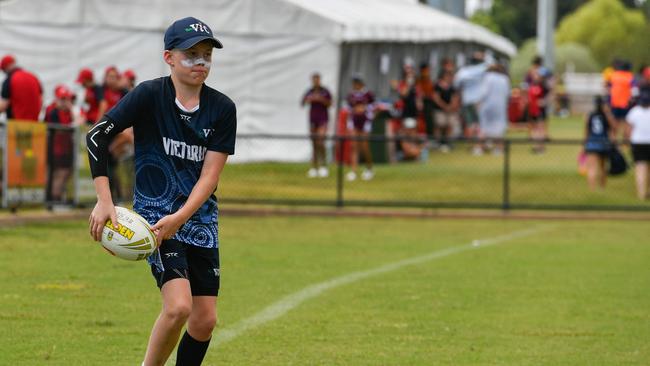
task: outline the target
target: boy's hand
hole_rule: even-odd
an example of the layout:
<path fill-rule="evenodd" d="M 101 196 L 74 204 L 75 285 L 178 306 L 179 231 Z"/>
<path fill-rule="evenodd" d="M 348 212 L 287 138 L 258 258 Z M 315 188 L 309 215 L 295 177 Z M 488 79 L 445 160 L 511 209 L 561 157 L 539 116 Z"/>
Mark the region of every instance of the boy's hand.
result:
<path fill-rule="evenodd" d="M 174 214 L 168 215 L 160 219 L 156 224 L 151 227 L 152 231 L 156 234 L 158 246 L 164 240 L 172 238 L 178 230 L 186 221 L 185 219 L 176 213 Z"/>
<path fill-rule="evenodd" d="M 105 201 L 99 200 L 96 205 L 91 214 L 89 218 L 90 234 L 96 242 L 101 240 L 102 232 L 106 222 L 110 219 L 112 224 L 114 228 L 118 228 L 118 224 L 116 212 L 114 205 L 111 201 Z"/>

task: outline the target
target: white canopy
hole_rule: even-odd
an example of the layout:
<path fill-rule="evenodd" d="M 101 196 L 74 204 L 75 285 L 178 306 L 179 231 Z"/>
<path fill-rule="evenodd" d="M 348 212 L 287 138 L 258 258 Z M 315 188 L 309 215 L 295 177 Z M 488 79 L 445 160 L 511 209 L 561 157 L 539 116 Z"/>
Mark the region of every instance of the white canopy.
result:
<path fill-rule="evenodd" d="M 195 16 L 209 24 L 217 36 L 224 44 L 224 49 L 216 52 L 208 84 L 229 95 L 238 105 L 239 133 L 276 133 L 307 134 L 305 110 L 300 108 L 299 101 L 309 83 L 309 75 L 316 70 L 322 74 L 324 84 L 336 95 L 341 82 L 342 49 L 347 45 L 371 43 L 408 44 L 461 43 L 474 44 L 511 57 L 516 48 L 504 38 L 463 20 L 409 0 L 192 0 L 10 0 L 0 2 L 0 53 L 12 53 L 18 58 L 18 63 L 38 75 L 46 89 L 46 101 L 57 83 L 72 83 L 80 67 L 89 67 L 96 71 L 96 78 L 101 80 L 105 66 L 115 65 L 122 70 L 131 67 L 141 80 L 168 74 L 168 70 L 162 59 L 163 32 L 173 20 L 187 16 Z M 236 158 L 241 161 L 266 159 L 271 160 L 306 160 L 309 155 L 309 142 L 287 141 L 283 144 L 239 140 Z"/>

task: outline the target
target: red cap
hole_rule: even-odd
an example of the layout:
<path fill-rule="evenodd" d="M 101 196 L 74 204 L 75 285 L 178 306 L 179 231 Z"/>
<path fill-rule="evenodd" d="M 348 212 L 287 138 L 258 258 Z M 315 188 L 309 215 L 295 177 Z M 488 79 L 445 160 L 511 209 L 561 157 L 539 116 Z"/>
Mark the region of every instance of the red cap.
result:
<path fill-rule="evenodd" d="M 104 75 L 106 76 L 109 72 L 113 71 L 119 74 L 119 72 L 116 66 L 108 66 L 105 70 L 105 71 Z"/>
<path fill-rule="evenodd" d="M 66 86 L 67 85 L 60 84 L 55 87 L 54 93 L 56 98 L 59 99 L 73 98 L 74 94 L 71 89 Z"/>
<path fill-rule="evenodd" d="M 16 60 L 14 56 L 12 55 L 6 55 L 1 59 L 0 64 L 0 69 L 4 71 L 8 69 L 10 67 L 15 64 Z"/>
<path fill-rule="evenodd" d="M 134 80 L 136 79 L 136 75 L 134 71 L 130 69 L 126 69 L 128 70 L 124 71 L 123 76 L 124 77 L 130 80 Z"/>
<path fill-rule="evenodd" d="M 85 81 L 91 81 L 94 79 L 94 75 L 92 70 L 88 68 L 82 68 L 79 72 L 76 82 L 78 83 L 82 83 Z"/>

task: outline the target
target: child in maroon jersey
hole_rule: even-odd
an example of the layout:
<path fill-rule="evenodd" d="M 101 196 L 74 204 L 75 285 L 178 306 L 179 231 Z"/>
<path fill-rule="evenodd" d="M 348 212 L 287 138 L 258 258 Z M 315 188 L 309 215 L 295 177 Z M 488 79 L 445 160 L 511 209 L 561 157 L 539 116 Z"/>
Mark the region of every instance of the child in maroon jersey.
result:
<path fill-rule="evenodd" d="M 325 137 L 329 120 L 328 108 L 331 106 L 332 98 L 329 90 L 321 85 L 321 79 L 320 74 L 316 73 L 312 75 L 312 87 L 305 93 L 301 102 L 302 106 L 310 104 L 310 114 L 309 121 L 313 147 L 312 166 L 308 172 L 307 176 L 311 178 L 320 177 L 324 178 L 329 175 L 326 159 Z"/>
<path fill-rule="evenodd" d="M 359 76 L 355 76 L 352 81 L 352 91 L 347 95 L 347 100 L 350 110 L 350 120 L 348 125 L 351 135 L 355 137 L 352 146 L 352 161 L 351 163 L 352 171 L 348 172 L 346 178 L 350 181 L 356 180 L 357 176 L 357 169 L 359 157 L 359 153 L 363 154 L 366 162 L 366 168 L 362 174 L 362 179 L 369 180 L 373 178 L 374 174 L 372 170 L 372 158 L 368 141 L 368 136 L 371 131 L 375 97 L 373 93 L 366 88 L 363 79 Z"/>

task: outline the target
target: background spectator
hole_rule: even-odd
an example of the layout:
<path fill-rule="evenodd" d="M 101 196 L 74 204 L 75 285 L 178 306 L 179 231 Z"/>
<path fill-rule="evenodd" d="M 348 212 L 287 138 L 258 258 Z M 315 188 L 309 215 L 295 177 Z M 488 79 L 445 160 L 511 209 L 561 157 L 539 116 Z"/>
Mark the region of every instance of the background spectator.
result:
<path fill-rule="evenodd" d="M 313 151 L 312 154 L 312 165 L 307 174 L 309 178 L 322 177 L 326 177 L 330 174 L 327 167 L 325 141 L 325 137 L 329 120 L 328 108 L 332 105 L 332 96 L 328 89 L 321 85 L 321 75 L 315 72 L 312 76 L 312 86 L 304 95 L 302 99 L 302 105 L 310 104 L 309 121 L 309 127 L 312 140 Z"/>
<path fill-rule="evenodd" d="M 426 132 L 429 139 L 434 139 L 435 135 L 434 109 L 433 95 L 434 91 L 434 84 L 431 78 L 430 68 L 427 63 L 421 64 L 416 86 L 420 105 L 421 103 L 423 117 L 425 124 Z"/>
<path fill-rule="evenodd" d="M 366 164 L 366 168 L 362 174 L 362 180 L 369 180 L 374 177 L 371 152 L 369 147 L 368 136 L 371 131 L 375 98 L 374 94 L 365 87 L 365 84 L 361 76 L 357 75 L 352 79 L 352 90 L 347 97 L 347 103 L 350 109 L 350 120 L 348 126 L 350 133 L 354 138 L 351 151 L 351 166 L 352 170 L 346 175 L 346 180 L 353 181 L 357 179 L 357 174 L 359 154 L 363 155 Z"/>
<path fill-rule="evenodd" d="M 97 122 L 99 109 L 99 105 L 103 97 L 102 87 L 96 84 L 94 80 L 94 76 L 93 71 L 87 68 L 83 68 L 79 72 L 76 82 L 82 86 L 83 90 L 83 96 L 81 102 L 81 108 L 85 117 L 86 123 L 91 126 Z"/>
<path fill-rule="evenodd" d="M 122 88 L 128 92 L 134 89 L 136 85 L 136 79 L 137 79 L 136 75 L 134 71 L 130 69 L 125 70 L 121 76 L 121 78 Z"/>
<path fill-rule="evenodd" d="M 448 139 L 450 137 L 458 138 L 462 130 L 458 112 L 460 101 L 460 95 L 453 86 L 454 77 L 453 72 L 443 70 L 435 86 L 433 99 L 435 104 L 435 133 L 437 138 L 440 142 L 440 151 L 447 154 L 450 150 Z"/>
<path fill-rule="evenodd" d="M 36 76 L 29 72 L 17 66 L 15 58 L 11 55 L 6 55 L 0 61 L 0 68 L 6 75 L 0 94 L 0 112 L 7 112 L 7 119 L 13 119 L 33 121 L 38 121 L 42 106 L 42 88 L 40 83 Z"/>
<path fill-rule="evenodd" d="M 642 93 L 639 98 L 639 105 L 632 108 L 626 117 L 627 125 L 625 137 L 630 141 L 632 148 L 632 152 L 635 163 L 635 171 L 637 195 L 640 200 L 644 200 L 648 198 L 648 182 L 650 158 L 650 93 Z"/>
<path fill-rule="evenodd" d="M 499 154 L 503 151 L 502 141 L 505 136 L 508 124 L 508 104 L 510 93 L 510 80 L 506 73 L 505 69 L 502 65 L 496 64 L 490 67 L 484 78 L 482 96 L 479 108 L 480 128 L 481 138 L 490 140 L 494 139 L 495 148 L 492 153 Z"/>
<path fill-rule="evenodd" d="M 584 149 L 586 156 L 586 171 L 588 186 L 592 191 L 598 188 L 604 189 L 606 184 L 607 174 L 605 167 L 606 161 L 613 146 L 611 142 L 615 128 L 616 122 L 608 107 L 602 97 L 598 96 L 594 99 L 594 111 L 586 118 L 585 135 L 585 142 Z"/>
<path fill-rule="evenodd" d="M 531 151 L 534 153 L 543 153 L 545 149 L 543 142 L 547 137 L 547 113 L 546 96 L 548 92 L 544 79 L 538 71 L 534 70 L 530 72 L 531 79 L 527 89 L 528 98 L 528 112 L 530 137 L 537 142 Z"/>
<path fill-rule="evenodd" d="M 73 131 L 59 128 L 53 126 L 48 129 L 48 175 L 47 200 L 51 202 L 63 202 L 67 184 L 72 172 L 73 166 L 74 147 L 73 138 Z M 72 110 L 73 106 L 74 94 L 71 89 L 64 85 L 58 85 L 54 90 L 55 99 L 46 109 L 44 121 L 50 124 L 61 126 L 72 127 L 74 120 Z"/>
<path fill-rule="evenodd" d="M 618 124 L 622 126 L 625 121 L 625 117 L 629 110 L 632 96 L 632 90 L 634 82 L 634 75 L 631 70 L 631 64 L 626 61 L 619 61 L 614 66 L 614 70 L 610 77 L 610 104 L 612 113 Z"/>
<path fill-rule="evenodd" d="M 400 117 L 403 127 L 417 129 L 417 121 L 421 107 L 420 103 L 421 99 L 417 94 L 416 81 L 416 76 L 412 64 L 404 64 L 402 78 L 394 86 L 398 93 L 399 97 L 398 104 L 397 102 Z"/>
<path fill-rule="evenodd" d="M 528 105 L 527 109 L 529 122 L 529 137 L 537 142 L 531 151 L 534 153 L 542 153 L 546 150 L 543 143 L 548 137 L 548 100 L 551 93 L 551 87 L 552 71 L 543 66 L 543 58 L 537 55 L 533 60 L 530 67 L 525 76 L 525 84 L 527 89 L 528 101 Z"/>
<path fill-rule="evenodd" d="M 118 172 L 119 163 L 123 156 L 133 151 L 132 148 L 133 138 L 132 129 L 127 129 L 115 137 L 112 141 L 109 147 L 110 157 L 108 163 L 108 175 L 112 196 L 117 203 L 127 198 L 125 196 L 126 190 Z M 104 81 L 101 90 L 102 95 L 98 110 L 98 117 L 102 116 L 116 105 L 119 101 L 127 92 L 122 86 L 120 74 L 118 70 L 115 66 L 110 66 L 105 69 Z"/>
<path fill-rule="evenodd" d="M 484 61 L 484 56 L 483 52 L 475 52 L 470 59 L 470 64 L 462 67 L 458 71 L 455 77 L 454 86 L 460 91 L 462 104 L 461 111 L 461 116 L 465 125 L 466 137 L 473 139 L 479 138 L 479 122 L 477 105 L 481 97 L 481 86 L 483 78 L 488 66 Z M 478 142 L 473 149 L 473 154 L 478 155 L 483 153 Z"/>

